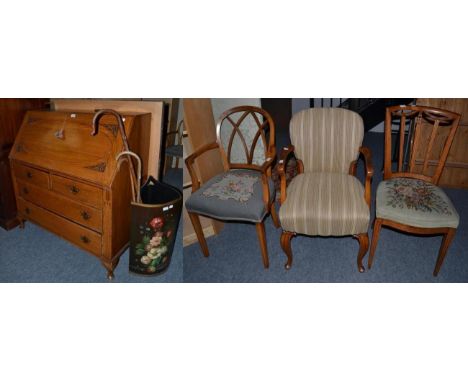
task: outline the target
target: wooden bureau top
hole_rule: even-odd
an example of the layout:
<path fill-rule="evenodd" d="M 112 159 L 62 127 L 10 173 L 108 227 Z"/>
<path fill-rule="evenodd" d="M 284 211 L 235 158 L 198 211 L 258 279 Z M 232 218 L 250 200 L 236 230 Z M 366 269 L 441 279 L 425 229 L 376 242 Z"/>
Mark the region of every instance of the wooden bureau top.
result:
<path fill-rule="evenodd" d="M 64 175 L 85 180 L 103 186 L 110 186 L 116 173 L 116 155 L 123 150 L 122 140 L 116 119 L 112 116 L 102 116 L 100 123 L 99 134 L 91 136 L 93 113 L 62 111 L 31 111 L 26 114 L 10 154 L 11 159 L 32 165 L 45 170 Z M 130 137 L 137 127 L 138 119 L 147 113 L 123 113 L 126 135 Z"/>

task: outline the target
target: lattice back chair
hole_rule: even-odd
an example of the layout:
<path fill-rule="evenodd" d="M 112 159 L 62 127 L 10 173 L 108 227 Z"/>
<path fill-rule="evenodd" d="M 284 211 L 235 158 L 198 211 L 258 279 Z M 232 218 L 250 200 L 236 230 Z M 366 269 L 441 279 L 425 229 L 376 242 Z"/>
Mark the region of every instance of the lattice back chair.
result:
<path fill-rule="evenodd" d="M 371 184 L 373 173 L 370 149 L 361 146 L 364 133 L 364 124 L 360 115 L 352 111 L 340 108 L 314 108 L 294 113 L 290 123 L 290 136 L 292 144 L 281 151 L 278 169 L 281 183 L 281 206 L 279 214 L 282 228 L 281 245 L 287 257 L 286 270 L 292 266 L 291 238 L 298 234 L 317 236 L 344 236 L 351 235 L 359 241 L 359 250 L 357 258 L 358 270 L 364 272 L 362 260 L 367 252 L 369 241 L 367 232 L 370 218 Z M 293 152 L 296 157 L 298 174 L 287 187 L 285 169 L 288 158 Z M 361 154 L 364 158 L 366 169 L 365 188 L 355 176 L 358 158 Z"/>
<path fill-rule="evenodd" d="M 274 140 L 274 122 L 270 115 L 263 109 L 252 106 L 239 106 L 228 110 L 222 114 L 217 123 L 217 141 L 203 146 L 186 158 L 186 165 L 192 180 L 192 194 L 188 199 L 185 204 L 203 253 L 208 258 L 209 253 L 205 238 L 200 224 L 199 215 L 225 221 L 239 221 L 255 223 L 260 244 L 264 268 L 269 268 L 269 263 L 264 222 L 266 215 L 270 213 L 276 227 L 280 227 L 274 206 L 275 194 L 274 184 L 271 178 L 271 168 L 276 156 Z M 209 180 L 204 185 L 200 185 L 194 166 L 196 158 L 211 149 L 219 149 L 225 171 Z"/>
<path fill-rule="evenodd" d="M 450 200 L 443 190 L 437 186 L 443 171 L 460 119 L 460 115 L 450 111 L 430 107 L 416 106 L 394 106 L 386 109 L 385 130 L 384 179 L 378 186 L 376 198 L 376 215 L 370 253 L 367 266 L 371 268 L 382 225 L 410 233 L 427 235 L 442 234 L 443 238 L 433 275 L 437 276 L 459 223 L 459 216 Z M 397 139 L 392 151 L 392 129 L 394 125 L 398 127 Z M 392 164 L 391 152 L 396 152 L 397 160 Z"/>

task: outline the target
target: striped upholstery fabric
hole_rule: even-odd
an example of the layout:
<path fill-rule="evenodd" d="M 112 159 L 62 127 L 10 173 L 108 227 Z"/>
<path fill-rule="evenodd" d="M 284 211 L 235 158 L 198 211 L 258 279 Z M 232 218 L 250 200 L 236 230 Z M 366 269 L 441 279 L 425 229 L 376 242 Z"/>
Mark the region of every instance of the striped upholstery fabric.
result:
<path fill-rule="evenodd" d="M 287 198 L 280 208 L 279 215 L 283 230 L 302 234 L 326 236 L 340 236 L 357 234 L 367 232 L 368 228 L 370 215 L 369 208 L 364 198 L 364 188 L 357 178 L 351 175 L 336 173 L 324 173 L 305 173 L 297 175 L 291 182 L 287 189 Z"/>
<path fill-rule="evenodd" d="M 360 115 L 352 111 L 340 108 L 312 108 L 294 114 L 290 123 L 290 133 L 291 141 L 295 148 L 296 157 L 304 162 L 304 172 L 327 172 L 348 173 L 350 163 L 358 158 L 360 147 L 362 143 L 364 131 L 363 121 Z"/>

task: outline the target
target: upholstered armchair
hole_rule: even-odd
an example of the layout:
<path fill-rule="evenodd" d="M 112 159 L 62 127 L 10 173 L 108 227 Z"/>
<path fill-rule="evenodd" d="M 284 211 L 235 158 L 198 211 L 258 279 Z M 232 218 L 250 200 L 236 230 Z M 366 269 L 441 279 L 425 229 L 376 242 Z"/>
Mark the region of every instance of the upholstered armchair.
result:
<path fill-rule="evenodd" d="M 281 185 L 281 204 L 279 216 L 282 229 L 281 246 L 287 257 L 286 270 L 292 266 L 291 239 L 297 234 L 313 236 L 352 236 L 358 240 L 360 245 L 357 260 L 359 273 L 365 271 L 362 260 L 366 253 L 369 245 L 368 230 L 370 215 L 372 167 L 370 149 L 361 146 L 364 133 L 363 120 L 356 112 L 339 108 L 313 108 L 295 113 L 290 121 L 290 136 L 292 144 L 282 150 L 278 167 Z M 298 173 L 286 187 L 285 167 L 288 159 L 292 153 L 296 156 Z M 364 158 L 366 171 L 365 186 L 356 178 L 357 160 L 360 155 Z"/>
<path fill-rule="evenodd" d="M 250 222 L 255 224 L 259 241 L 264 267 L 269 268 L 269 262 L 264 222 L 265 217 L 270 213 L 276 227 L 280 227 L 274 206 L 275 196 L 275 190 L 271 175 L 271 168 L 276 156 L 276 151 L 274 141 L 274 123 L 270 115 L 261 108 L 250 106 L 240 106 L 228 110 L 221 116 L 217 124 L 217 141 L 201 147 L 188 157 L 185 162 L 192 181 L 192 194 L 187 200 L 185 205 L 204 255 L 209 256 L 208 248 L 199 219 L 200 215 L 224 221 Z M 197 158 L 209 150 L 219 150 L 223 162 L 224 172 L 215 176 L 203 185 L 199 182 L 195 168 L 195 162 Z"/>

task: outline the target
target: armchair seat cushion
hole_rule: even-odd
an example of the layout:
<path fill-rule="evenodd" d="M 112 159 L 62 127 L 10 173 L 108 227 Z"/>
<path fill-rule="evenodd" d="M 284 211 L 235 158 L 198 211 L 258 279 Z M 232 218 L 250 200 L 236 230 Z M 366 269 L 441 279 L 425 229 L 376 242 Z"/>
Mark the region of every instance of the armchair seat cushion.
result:
<path fill-rule="evenodd" d="M 324 173 L 305 173 L 297 175 L 288 186 L 286 199 L 280 208 L 279 215 L 282 228 L 286 231 L 309 235 L 330 236 L 341 236 L 358 234 L 367 232 L 370 218 L 370 212 L 364 196 L 364 188 L 357 178 L 351 175 L 339 173 Z"/>
<path fill-rule="evenodd" d="M 399 223 L 415 227 L 428 228 L 437 228 L 446 227 L 457 228 L 459 223 L 459 216 L 453 205 L 448 197 L 442 189 L 428 182 L 421 180 L 409 178 L 393 178 L 380 183 L 377 190 L 376 201 L 376 217 L 386 219 Z"/>
<path fill-rule="evenodd" d="M 187 211 L 222 220 L 261 222 L 267 213 L 263 199 L 263 192 L 261 172 L 253 170 L 235 169 L 217 175 L 204 184 L 188 198 L 185 204 Z M 274 185 L 270 178 L 268 178 L 270 201 L 274 200 L 275 192 Z"/>

